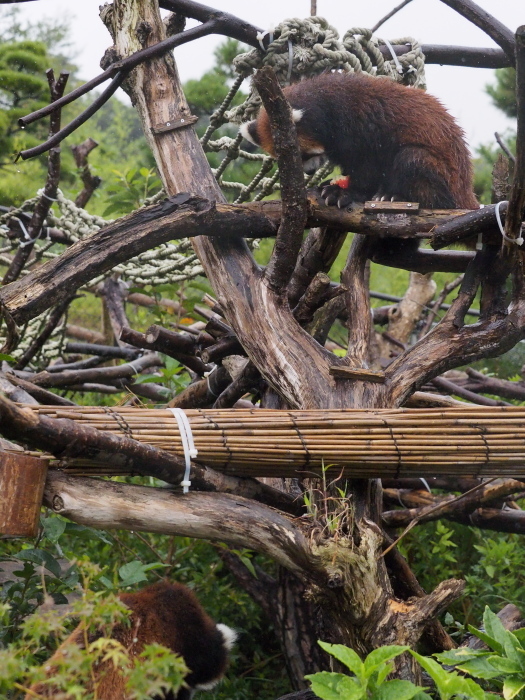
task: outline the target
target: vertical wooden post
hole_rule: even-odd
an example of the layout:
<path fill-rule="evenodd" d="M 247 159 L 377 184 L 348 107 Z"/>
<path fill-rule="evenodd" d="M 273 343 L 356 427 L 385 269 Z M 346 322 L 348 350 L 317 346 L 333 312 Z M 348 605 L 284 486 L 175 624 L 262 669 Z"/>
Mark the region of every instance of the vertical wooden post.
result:
<path fill-rule="evenodd" d="M 0 539 L 21 537 L 30 538 L 35 537 L 38 531 L 40 510 L 42 503 L 48 464 L 45 459 L 16 453 L 0 452 Z"/>

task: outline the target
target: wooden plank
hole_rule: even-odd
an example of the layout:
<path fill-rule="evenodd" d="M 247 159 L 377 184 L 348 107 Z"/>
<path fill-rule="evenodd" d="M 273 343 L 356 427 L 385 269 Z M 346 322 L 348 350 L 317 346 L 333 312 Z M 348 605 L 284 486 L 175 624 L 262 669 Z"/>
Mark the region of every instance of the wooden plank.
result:
<path fill-rule="evenodd" d="M 369 201 L 365 202 L 364 209 L 364 213 L 397 213 L 395 214 L 404 213 L 418 213 L 419 209 L 419 202 L 386 201 Z"/>

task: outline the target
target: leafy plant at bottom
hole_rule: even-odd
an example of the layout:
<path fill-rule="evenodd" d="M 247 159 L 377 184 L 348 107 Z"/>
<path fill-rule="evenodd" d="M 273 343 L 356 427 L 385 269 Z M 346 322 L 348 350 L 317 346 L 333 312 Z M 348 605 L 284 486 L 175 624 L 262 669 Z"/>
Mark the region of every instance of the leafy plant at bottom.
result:
<path fill-rule="evenodd" d="M 305 677 L 311 682 L 312 690 L 323 700 L 431 700 L 431 696 L 423 688 L 408 681 L 395 679 L 386 680 L 393 669 L 392 660 L 406 651 L 413 655 L 433 680 L 440 700 L 450 700 L 454 698 L 466 698 L 476 700 L 486 700 L 493 696 L 471 679 L 464 677 L 455 671 L 448 671 L 434 659 L 421 656 L 406 646 L 393 645 L 381 647 L 373 651 L 362 661 L 355 651 L 344 646 L 319 642 L 322 648 L 333 656 L 350 670 L 352 675 L 330 672 L 320 672 Z"/>
<path fill-rule="evenodd" d="M 485 643 L 488 649 L 477 650 L 463 647 L 435 655 L 441 663 L 452 665 L 475 678 L 488 681 L 507 700 L 515 698 L 521 700 L 525 699 L 525 628 L 512 632 L 505 629 L 500 619 L 486 606 L 483 618 L 484 630 L 480 631 L 469 625 L 469 631 Z"/>

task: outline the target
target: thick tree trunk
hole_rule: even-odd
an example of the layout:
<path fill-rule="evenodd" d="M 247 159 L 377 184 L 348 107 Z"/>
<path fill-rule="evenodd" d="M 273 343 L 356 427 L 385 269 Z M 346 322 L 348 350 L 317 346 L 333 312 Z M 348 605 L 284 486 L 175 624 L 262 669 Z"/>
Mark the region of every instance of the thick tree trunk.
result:
<path fill-rule="evenodd" d="M 251 361 L 284 404 L 293 408 L 382 407 L 393 405 L 390 385 L 334 377 L 333 367 L 365 368 L 371 327 L 368 295 L 363 292 L 367 244 L 355 242 L 345 272 L 349 282 L 355 283 L 347 299 L 350 332 L 349 355 L 339 359 L 314 340 L 296 321 L 288 304 L 286 287 L 295 265 L 288 250 L 298 251 L 305 213 L 302 207 L 302 179 L 300 162 L 291 149 L 289 157 L 280 161 L 283 189 L 283 208 L 288 205 L 293 215 L 280 222 L 275 253 L 266 272 L 259 269 L 242 238 L 196 238 L 192 241 L 228 322 Z M 384 643 L 417 643 L 427 621 L 459 594 L 460 582 L 445 583 L 429 596 L 401 603 L 393 595 L 382 555 L 383 537 L 379 525 L 380 486 L 377 481 L 349 484 L 347 497 L 337 504 L 347 529 L 321 527 L 310 543 L 311 555 L 290 560 L 290 542 L 280 555 L 273 550 L 274 558 L 300 577 L 319 611 L 321 634 L 351 645 L 363 654 Z M 156 160 L 165 189 L 170 196 L 184 191 L 223 203 L 224 198 L 209 168 L 192 126 L 158 134 L 155 127 L 190 115 L 171 55 L 150 60 L 134 69 L 126 82 Z M 103 9 L 103 18 L 114 38 L 117 54 L 123 58 L 142 48 L 139 37 L 148 45 L 163 39 L 164 28 L 156 3 L 149 0 L 115 0 L 114 5 Z M 316 640 L 309 639 L 303 650 L 284 629 L 281 636 L 296 685 L 302 671 L 311 668 L 311 650 Z M 303 627 L 301 610 L 285 604 L 286 595 L 295 597 L 287 581 L 282 590 L 283 620 L 293 620 L 293 625 Z M 399 677 L 417 679 L 417 673 L 408 659 L 400 659 L 397 670 Z M 214 524 L 221 521 L 219 514 L 200 529 L 196 536 L 213 536 Z M 153 506 L 138 527 L 151 527 L 158 510 Z M 197 502 L 179 501 L 189 517 L 196 517 Z M 292 129 L 291 114 L 284 103 L 282 129 Z M 67 504 L 63 514 L 76 518 L 73 506 Z M 265 72 L 266 88 L 272 93 L 272 77 Z M 96 513 L 80 516 L 93 522 Z M 274 109 L 281 98 L 273 92 Z M 282 139 L 283 150 L 290 147 L 288 139 Z M 70 504 L 73 485 L 67 485 Z M 212 502 L 205 512 L 212 517 Z M 283 528 L 282 547 L 287 539 Z"/>

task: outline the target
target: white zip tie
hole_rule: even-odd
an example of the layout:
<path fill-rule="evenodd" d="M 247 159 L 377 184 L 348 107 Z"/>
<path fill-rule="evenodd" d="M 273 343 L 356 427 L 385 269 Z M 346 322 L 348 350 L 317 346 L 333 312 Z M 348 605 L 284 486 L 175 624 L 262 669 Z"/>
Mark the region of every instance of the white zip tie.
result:
<path fill-rule="evenodd" d="M 52 202 L 58 202 L 59 200 L 55 198 L 53 198 L 49 196 L 44 192 L 41 192 L 40 195 L 48 200 Z"/>
<path fill-rule="evenodd" d="M 22 230 L 24 236 L 24 240 L 18 242 L 19 248 L 24 248 L 28 246 L 28 245 L 32 245 L 39 239 L 43 229 L 41 228 L 38 235 L 34 238 L 31 238 L 29 234 L 25 225 L 21 219 L 17 217 L 16 219 L 19 223 Z"/>
<path fill-rule="evenodd" d="M 502 236 L 505 241 L 512 243 L 519 246 L 523 246 L 524 240 L 521 235 L 517 238 L 511 238 L 506 235 L 501 219 L 500 210 L 500 206 L 504 203 L 508 204 L 508 201 L 501 201 L 496 204 L 495 211 L 496 219 Z"/>
<path fill-rule="evenodd" d="M 291 40 L 289 37 L 288 42 L 288 67 L 287 80 L 287 84 L 290 85 L 291 78 L 293 66 L 293 45 Z"/>
<path fill-rule="evenodd" d="M 136 374 L 139 374 L 141 370 L 142 369 L 137 369 L 137 368 L 134 363 L 139 361 L 139 360 L 143 358 L 136 358 L 138 359 L 131 361 L 127 362 L 122 366 L 126 366 L 127 365 L 132 367 Z"/>
<path fill-rule="evenodd" d="M 269 46 L 273 42 L 274 38 L 274 27 L 272 23 L 269 28 L 269 29 L 262 32 L 257 33 L 256 38 L 260 45 L 262 50 L 264 51 L 268 50 L 264 46 L 263 41 L 266 35 L 269 35 Z"/>
<path fill-rule="evenodd" d="M 191 483 L 190 477 L 191 459 L 195 459 L 198 453 L 194 443 L 191 427 L 187 416 L 184 410 L 180 408 L 169 408 L 173 415 L 177 421 L 185 459 L 185 472 L 181 484 L 184 494 L 188 493 Z"/>
<path fill-rule="evenodd" d="M 397 70 L 398 74 L 403 75 L 403 68 L 396 54 L 392 45 L 388 40 L 384 39 L 381 40 L 385 43 L 391 54 Z"/>
<path fill-rule="evenodd" d="M 420 480 L 424 485 L 429 493 L 432 493 L 428 483 L 426 479 L 422 477 L 420 477 Z"/>

